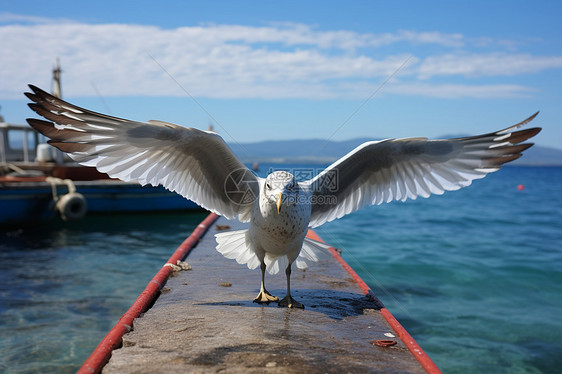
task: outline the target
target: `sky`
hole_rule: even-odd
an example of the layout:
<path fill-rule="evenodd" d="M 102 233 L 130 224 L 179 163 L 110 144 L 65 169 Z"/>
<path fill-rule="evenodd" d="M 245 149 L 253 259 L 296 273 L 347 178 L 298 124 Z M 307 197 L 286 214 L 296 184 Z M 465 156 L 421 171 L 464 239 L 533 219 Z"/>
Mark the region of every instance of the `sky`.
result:
<path fill-rule="evenodd" d="M 562 1 L 345 1 L 132 1 L 0 1 L 0 113 L 9 123 L 22 123 L 33 115 L 23 94 L 29 83 L 51 91 L 53 68 L 59 58 L 62 68 L 62 91 L 64 99 L 91 110 L 139 121 L 156 119 L 204 129 L 211 125 L 229 142 L 241 143 L 268 140 L 319 138 L 335 140 L 421 136 L 432 138 L 492 132 L 512 125 L 541 110 L 533 125 L 545 128 L 534 140 L 539 145 L 562 149 Z"/>

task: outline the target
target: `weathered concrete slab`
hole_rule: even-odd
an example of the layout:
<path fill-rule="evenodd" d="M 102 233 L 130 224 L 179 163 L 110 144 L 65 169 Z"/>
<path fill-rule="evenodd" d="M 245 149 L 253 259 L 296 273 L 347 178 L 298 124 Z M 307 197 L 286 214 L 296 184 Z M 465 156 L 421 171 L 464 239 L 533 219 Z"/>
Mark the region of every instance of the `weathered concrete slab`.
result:
<path fill-rule="evenodd" d="M 307 306 L 305 310 L 280 308 L 274 303 L 264 306 L 251 302 L 259 290 L 260 270 L 252 271 L 232 260 L 226 259 L 215 250 L 214 234 L 218 225 L 229 225 L 231 229 L 241 229 L 243 225 L 220 218 L 186 259 L 193 270 L 182 271 L 168 280 L 163 292 L 153 307 L 134 322 L 134 330 L 123 337 L 123 348 L 114 351 L 111 359 L 104 369 L 103 373 L 158 373 L 183 372 L 206 373 L 224 372 L 231 373 L 353 373 L 365 372 L 390 373 L 421 373 L 426 372 L 397 337 L 395 346 L 383 348 L 370 343 L 379 339 L 390 339 L 383 334 L 393 332 L 378 310 L 379 306 L 366 297 L 352 278 L 330 255 L 305 271 L 294 269 L 292 280 L 293 297 Z M 285 293 L 285 273 L 266 277 L 266 286 L 272 294 L 283 297 Z"/>

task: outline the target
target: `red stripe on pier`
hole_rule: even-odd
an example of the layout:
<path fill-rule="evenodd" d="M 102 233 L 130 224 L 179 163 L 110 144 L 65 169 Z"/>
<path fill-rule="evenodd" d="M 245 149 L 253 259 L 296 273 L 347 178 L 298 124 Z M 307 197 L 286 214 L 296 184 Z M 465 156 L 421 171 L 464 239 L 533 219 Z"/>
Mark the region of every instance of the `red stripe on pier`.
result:
<path fill-rule="evenodd" d="M 426 371 L 428 374 L 438 374 L 443 373 L 431 359 L 423 350 L 414 339 L 396 319 L 387 308 L 381 308 L 381 314 L 406 346 Z M 365 295 L 372 297 L 376 300 L 378 299 L 370 288 L 333 247 L 328 248 L 332 254 L 357 283 Z M 312 239 L 325 243 L 313 230 L 309 230 L 307 236 Z"/>
<path fill-rule="evenodd" d="M 120 319 L 118 323 L 113 327 L 84 363 L 77 373 L 99 373 L 109 360 L 111 356 L 112 351 L 120 347 L 122 342 L 122 337 L 131 330 L 134 319 L 150 308 L 172 271 L 172 267 L 164 265 L 149 283 L 129 309 Z M 203 220 L 186 240 L 181 244 L 166 263 L 176 265 L 178 260 L 182 260 L 196 244 L 218 217 L 218 215 L 211 213 Z"/>

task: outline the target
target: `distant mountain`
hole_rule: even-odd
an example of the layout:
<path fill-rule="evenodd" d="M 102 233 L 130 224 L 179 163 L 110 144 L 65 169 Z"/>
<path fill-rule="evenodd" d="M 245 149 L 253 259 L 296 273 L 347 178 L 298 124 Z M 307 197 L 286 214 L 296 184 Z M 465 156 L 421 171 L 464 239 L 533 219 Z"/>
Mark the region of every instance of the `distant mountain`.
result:
<path fill-rule="evenodd" d="M 512 163 L 518 165 L 541 166 L 562 166 L 562 150 L 553 148 L 545 147 L 535 145 L 526 151 L 525 151 L 523 156 L 517 160 Z"/>
<path fill-rule="evenodd" d="M 245 162 L 286 162 L 321 163 L 332 162 L 345 154 L 364 142 L 373 139 L 354 139 L 345 141 L 337 142 L 321 139 L 300 139 L 298 140 L 267 141 L 252 143 L 230 143 L 229 145 L 237 156 Z"/>
<path fill-rule="evenodd" d="M 343 156 L 361 144 L 367 141 L 378 140 L 369 138 L 358 138 L 344 141 L 333 141 L 321 139 L 306 139 L 271 141 L 266 141 L 251 143 L 228 143 L 234 152 L 244 163 L 251 163 L 255 162 L 262 163 L 329 163 L 334 161 Z M 535 145 L 524 153 L 524 156 L 512 163 L 515 165 L 554 166 L 562 166 L 562 150 L 553 148 L 543 147 Z"/>

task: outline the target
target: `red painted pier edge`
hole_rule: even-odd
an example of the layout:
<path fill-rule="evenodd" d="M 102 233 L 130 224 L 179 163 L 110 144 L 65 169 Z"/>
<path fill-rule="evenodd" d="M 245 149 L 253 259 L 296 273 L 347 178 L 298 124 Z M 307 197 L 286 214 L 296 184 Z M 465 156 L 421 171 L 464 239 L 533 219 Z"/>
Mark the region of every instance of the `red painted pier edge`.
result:
<path fill-rule="evenodd" d="M 108 333 L 77 372 L 79 374 L 99 373 L 110 359 L 112 351 L 121 345 L 123 336 L 131 330 L 134 319 L 150 308 L 172 271 L 170 264 L 176 265 L 178 260 L 182 260 L 197 243 L 219 216 L 214 213 L 210 213 L 196 228 L 192 233 L 177 249 L 167 262 L 154 277 L 125 314 L 121 317 L 119 321 Z M 383 307 L 381 313 L 385 319 L 418 361 L 427 372 L 431 374 L 442 373 L 436 365 L 388 310 Z M 370 288 L 346 262 L 334 248 L 330 246 L 330 251 L 334 257 L 354 279 L 365 294 L 382 305 Z M 324 242 L 313 230 L 309 230 L 307 237 Z"/>
<path fill-rule="evenodd" d="M 438 367 L 416 342 L 413 338 L 396 319 L 389 310 L 383 307 L 380 311 L 382 315 L 395 332 L 425 370 L 427 373 L 434 374 L 442 373 Z M 357 283 L 365 295 L 368 296 L 382 305 L 371 289 L 347 263 L 333 247 L 328 248 L 332 254 Z M 309 230 L 307 236 L 312 239 L 322 242 L 324 242 L 313 230 Z"/>
<path fill-rule="evenodd" d="M 99 373 L 109 360 L 111 356 L 112 351 L 120 346 L 122 342 L 122 337 L 131 330 L 134 319 L 138 317 L 142 313 L 149 309 L 157 297 L 159 292 L 165 283 L 172 271 L 172 267 L 167 264 L 176 265 L 178 260 L 182 260 L 189 252 L 197 244 L 199 240 L 212 225 L 219 216 L 214 213 L 210 213 L 196 228 L 186 240 L 180 245 L 167 262 L 154 277 L 125 314 L 121 317 L 119 321 L 109 332 L 84 363 L 77 373 Z"/>

